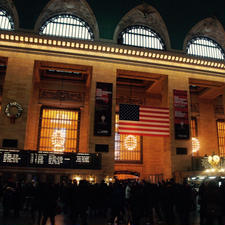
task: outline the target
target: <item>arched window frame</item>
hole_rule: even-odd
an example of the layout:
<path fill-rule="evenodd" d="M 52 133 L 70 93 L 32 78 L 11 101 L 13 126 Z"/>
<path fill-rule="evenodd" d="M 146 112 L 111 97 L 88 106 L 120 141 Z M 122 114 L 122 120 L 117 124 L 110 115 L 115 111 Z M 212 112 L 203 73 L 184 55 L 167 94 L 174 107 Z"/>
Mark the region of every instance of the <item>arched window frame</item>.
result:
<path fill-rule="evenodd" d="M 225 58 L 225 54 L 222 48 L 217 42 L 210 38 L 202 36 L 198 36 L 193 38 L 187 43 L 186 50 L 186 52 L 187 54 L 199 57 L 206 58 L 211 58 L 220 60 L 224 60 Z M 191 53 L 189 52 L 190 48 L 191 45 L 196 46 L 201 46 L 206 48 L 204 49 L 196 48 L 196 53 Z M 213 49 L 217 49 L 220 52 L 221 56 L 222 57 L 218 57 L 217 54 Z M 196 43 L 194 42 L 198 41 L 201 40 L 207 43 Z M 211 43 L 212 45 L 210 46 L 207 44 Z M 206 53 L 207 50 L 207 55 Z M 205 54 L 202 54 L 203 53 Z"/>
<path fill-rule="evenodd" d="M 3 30 L 14 30 L 14 23 L 12 18 L 4 9 L 0 9 L 0 29 Z M 7 20 L 7 23 L 12 27 L 8 28 L 10 27 L 4 27 L 5 25 L 2 27 L 3 17 L 5 20 L 4 22 L 5 24 Z"/>
<path fill-rule="evenodd" d="M 92 30 L 88 24 L 82 19 L 78 17 L 71 14 L 60 14 L 50 18 L 42 25 L 40 29 L 39 34 L 43 35 L 56 36 L 60 37 L 71 38 L 87 40 L 94 40 L 94 35 Z M 60 27 L 56 27 L 53 29 L 61 29 L 61 33 L 62 32 L 66 31 L 68 34 L 69 30 L 73 32 L 71 33 L 73 34 L 69 36 L 62 33 L 58 35 L 49 33 L 44 34 L 43 32 L 46 27 L 50 24 L 52 23 L 56 23 L 56 24 L 58 23 L 54 21 L 60 18 L 70 18 L 70 23 L 72 19 L 72 22 L 75 24 L 71 24 L 65 23 L 64 28 Z M 90 36 L 90 38 L 82 38 L 77 35 L 77 26 L 78 27 L 85 28 L 87 32 Z M 65 26 L 69 26 L 68 25 L 75 27 L 76 29 L 72 30 L 71 28 L 66 30 L 66 28 Z M 81 24 L 76 24 L 79 23 Z"/>
<path fill-rule="evenodd" d="M 118 44 L 127 45 L 138 47 L 153 49 L 160 50 L 165 50 L 165 45 L 162 39 L 159 34 L 152 29 L 146 26 L 140 25 L 134 25 L 128 27 L 121 32 L 118 37 Z M 142 29 L 142 33 L 136 33 L 136 36 L 139 37 L 139 40 L 133 40 L 136 42 L 143 42 L 140 44 L 138 43 L 137 44 L 135 43 L 127 44 L 123 42 L 124 35 L 130 33 L 128 32 L 134 29 Z M 158 41 L 158 43 L 155 43 L 155 47 L 153 44 L 152 47 L 150 41 L 148 46 L 143 44 L 142 43 L 145 41 L 143 37 L 146 37 L 150 39 L 150 38 L 154 39 Z M 147 32 L 151 33 L 151 35 L 146 35 L 146 31 Z M 142 39 L 140 38 L 141 36 L 142 38 Z"/>

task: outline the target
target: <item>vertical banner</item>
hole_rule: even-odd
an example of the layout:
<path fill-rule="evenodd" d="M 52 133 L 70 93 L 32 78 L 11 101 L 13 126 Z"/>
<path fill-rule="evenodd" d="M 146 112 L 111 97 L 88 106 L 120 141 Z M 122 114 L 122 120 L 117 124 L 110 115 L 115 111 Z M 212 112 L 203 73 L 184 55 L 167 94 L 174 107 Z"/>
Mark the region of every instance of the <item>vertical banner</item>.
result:
<path fill-rule="evenodd" d="M 188 110 L 188 106 L 187 91 L 181 90 L 175 90 L 173 91 L 174 105 L 174 121 L 175 135 L 175 139 L 189 139 L 189 123 Z"/>
<path fill-rule="evenodd" d="M 95 114 L 94 131 L 94 135 L 97 136 L 111 136 L 112 113 L 112 87 L 113 87 L 112 83 L 105 83 L 97 82 L 96 85 L 95 107 Z"/>

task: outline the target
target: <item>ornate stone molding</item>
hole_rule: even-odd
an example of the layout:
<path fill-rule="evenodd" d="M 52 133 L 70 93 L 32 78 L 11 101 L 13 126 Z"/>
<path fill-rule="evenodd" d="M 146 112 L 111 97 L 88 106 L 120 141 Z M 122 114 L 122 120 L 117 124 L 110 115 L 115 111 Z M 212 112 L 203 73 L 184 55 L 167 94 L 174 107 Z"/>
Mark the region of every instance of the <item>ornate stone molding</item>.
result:
<path fill-rule="evenodd" d="M 116 100 L 116 104 L 133 104 L 140 105 L 144 105 L 145 99 L 142 98 L 142 99 L 138 97 L 122 96 L 118 96 Z"/>
<path fill-rule="evenodd" d="M 207 18 L 201 21 L 194 26 L 193 27 L 189 32 L 186 37 L 184 41 L 184 45 L 183 48 L 185 52 L 186 48 L 186 47 L 189 40 L 196 36 L 202 36 L 207 37 L 214 40 L 225 50 L 225 41 L 224 30 L 222 24 L 215 18 L 209 17 L 211 18 Z"/>
<path fill-rule="evenodd" d="M 56 100 L 65 101 L 82 102 L 83 104 L 84 100 L 84 93 L 79 92 L 75 92 L 59 90 L 52 90 L 40 89 L 39 96 L 40 99 L 52 99 Z"/>
<path fill-rule="evenodd" d="M 1 0 L 0 3 L 0 8 L 1 8 L 7 11 L 8 14 L 12 17 L 14 24 L 14 28 L 17 29 L 18 29 L 19 25 L 19 20 L 17 11 L 13 1 L 11 0 Z"/>
<path fill-rule="evenodd" d="M 151 6 L 145 3 L 136 7 L 128 12 L 121 20 L 117 26 L 115 30 L 114 37 L 114 42 L 117 43 L 117 39 L 120 32 L 121 32 L 127 27 L 134 25 L 144 25 L 149 27 L 158 33 L 165 43 L 167 49 L 170 49 L 170 43 L 168 31 L 166 26 L 163 20 L 157 10 Z"/>
<path fill-rule="evenodd" d="M 44 8 L 36 22 L 35 27 L 35 32 L 38 33 L 41 26 L 50 18 L 57 15 L 62 14 L 70 14 L 78 17 L 84 20 L 91 28 L 94 34 L 95 40 L 99 40 L 99 33 L 98 24 L 94 14 L 91 8 L 88 3 L 84 0 L 51 0 Z"/>

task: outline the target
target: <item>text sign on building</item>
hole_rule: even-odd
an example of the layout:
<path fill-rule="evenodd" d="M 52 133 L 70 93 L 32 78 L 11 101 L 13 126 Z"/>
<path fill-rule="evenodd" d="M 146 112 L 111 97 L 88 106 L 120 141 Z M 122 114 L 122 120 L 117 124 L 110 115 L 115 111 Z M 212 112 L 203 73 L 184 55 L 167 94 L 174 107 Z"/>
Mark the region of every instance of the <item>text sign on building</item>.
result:
<path fill-rule="evenodd" d="M 101 169 L 101 158 L 100 154 L 78 153 L 57 153 L 36 151 L 16 150 L 0 149 L 0 166 L 16 166 L 20 167 L 51 168 L 75 169 Z"/>
<path fill-rule="evenodd" d="M 112 87 L 113 87 L 112 83 L 105 83 L 97 82 L 96 85 L 95 107 L 95 111 L 94 130 L 94 135 L 97 136 L 111 136 L 111 132 L 112 114 Z"/>
<path fill-rule="evenodd" d="M 173 101 L 174 111 L 174 123 L 175 135 L 175 139 L 189 139 L 189 125 L 188 110 L 188 106 L 187 91 L 185 90 L 174 90 L 173 93 L 173 97 L 174 103 Z"/>

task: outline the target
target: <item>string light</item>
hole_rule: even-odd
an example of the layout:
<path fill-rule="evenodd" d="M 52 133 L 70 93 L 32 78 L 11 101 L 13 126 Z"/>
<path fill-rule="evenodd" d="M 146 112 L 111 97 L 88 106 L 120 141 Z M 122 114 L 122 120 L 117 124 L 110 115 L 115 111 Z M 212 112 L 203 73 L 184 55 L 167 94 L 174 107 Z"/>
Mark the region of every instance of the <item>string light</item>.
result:
<path fill-rule="evenodd" d="M 64 147 L 66 134 L 66 129 L 55 129 L 52 135 L 51 139 L 53 147 L 54 152 L 55 151 L 59 151 L 62 152 L 64 151 Z"/>
<path fill-rule="evenodd" d="M 126 149 L 131 151 L 135 149 L 137 146 L 137 138 L 133 135 L 130 135 L 126 136 L 124 141 L 124 145 Z"/>

